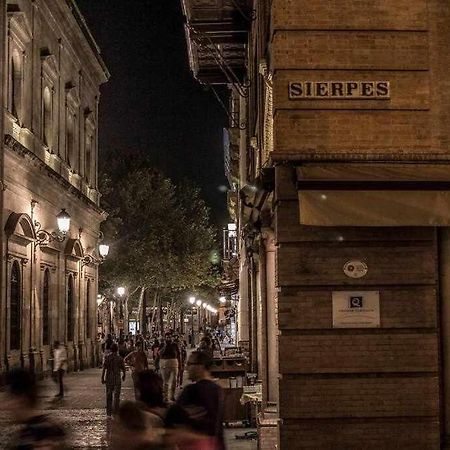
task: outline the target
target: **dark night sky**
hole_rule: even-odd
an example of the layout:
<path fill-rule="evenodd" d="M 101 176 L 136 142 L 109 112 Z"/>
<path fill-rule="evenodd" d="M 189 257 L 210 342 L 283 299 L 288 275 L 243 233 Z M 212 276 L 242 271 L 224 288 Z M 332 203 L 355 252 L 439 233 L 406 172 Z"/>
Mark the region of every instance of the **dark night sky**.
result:
<path fill-rule="evenodd" d="M 222 129 L 227 123 L 226 116 L 212 93 L 205 90 L 193 77 L 189 69 L 180 0 L 77 0 L 78 4 L 102 52 L 102 56 L 111 74 L 111 80 L 101 88 L 100 111 L 100 165 L 105 167 L 113 154 L 123 158 L 143 158 L 152 166 L 158 167 L 168 176 L 174 179 L 189 178 L 201 187 L 205 199 L 212 209 L 213 219 L 220 225 L 226 223 L 226 193 L 220 192 L 219 187 L 227 184 L 223 169 Z"/>

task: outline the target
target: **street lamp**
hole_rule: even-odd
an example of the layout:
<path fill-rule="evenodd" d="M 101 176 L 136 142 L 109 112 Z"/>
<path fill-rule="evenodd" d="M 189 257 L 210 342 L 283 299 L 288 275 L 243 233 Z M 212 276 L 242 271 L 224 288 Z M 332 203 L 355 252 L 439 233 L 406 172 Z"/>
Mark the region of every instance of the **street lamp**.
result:
<path fill-rule="evenodd" d="M 219 296 L 219 302 L 222 303 L 226 303 L 226 298 L 225 296 L 221 296 L 220 298 Z"/>
<path fill-rule="evenodd" d="M 202 301 L 200 300 L 196 300 L 196 304 L 199 308 L 202 304 Z"/>
<path fill-rule="evenodd" d="M 63 208 L 57 216 L 56 215 L 59 232 L 65 236 L 70 229 L 71 218 L 67 211 Z"/>
<path fill-rule="evenodd" d="M 99 247 L 99 253 L 102 259 L 104 259 L 108 256 L 110 247 L 106 244 L 100 244 Z"/>
<path fill-rule="evenodd" d="M 189 302 L 191 305 L 195 305 L 193 304 L 197 301 L 196 300 L 194 296 L 190 296 L 192 297 L 189 297 Z"/>
<path fill-rule="evenodd" d="M 125 288 L 123 287 L 118 287 L 117 289 L 117 293 L 121 298 L 125 293 Z"/>

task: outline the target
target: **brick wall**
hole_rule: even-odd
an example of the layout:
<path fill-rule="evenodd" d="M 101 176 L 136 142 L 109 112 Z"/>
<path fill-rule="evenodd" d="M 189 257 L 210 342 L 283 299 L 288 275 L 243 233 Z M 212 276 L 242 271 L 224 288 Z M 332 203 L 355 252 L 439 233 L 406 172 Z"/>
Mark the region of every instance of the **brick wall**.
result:
<path fill-rule="evenodd" d="M 298 204 L 294 167 L 276 167 L 275 221 L 278 246 L 277 253 L 278 306 L 280 386 L 280 443 L 282 449 L 365 449 L 380 448 L 437 449 L 439 444 L 439 379 L 437 311 L 437 263 L 435 233 L 432 228 L 357 228 L 307 227 L 299 225 Z M 380 293 L 380 328 L 364 329 L 335 329 L 332 325 L 332 291 L 374 290 Z M 361 259 L 370 266 L 367 275 L 360 279 L 349 279 L 342 270 L 344 263 L 351 259 Z"/>
<path fill-rule="evenodd" d="M 312 2 L 308 0 L 273 0 L 273 25 L 275 29 L 323 29 L 327 30 L 336 29 L 383 30 L 424 30 L 427 26 L 427 0 L 373 0 L 369 2 L 364 2 L 352 0 L 316 0 Z"/>
<path fill-rule="evenodd" d="M 272 30 L 269 56 L 274 86 L 274 149 L 271 160 L 285 163 L 276 167 L 274 222 L 278 247 L 276 271 L 280 359 L 280 441 L 282 449 L 436 449 L 440 446 L 438 311 L 438 263 L 435 230 L 431 228 L 308 227 L 300 225 L 294 161 L 337 161 L 402 159 L 410 161 L 450 157 L 450 78 L 447 72 L 450 65 L 450 5 L 445 0 L 375 0 L 368 2 L 357 0 L 273 0 L 272 5 Z M 289 83 L 303 81 L 368 81 L 385 80 L 391 83 L 390 100 L 291 100 L 288 94 Z M 333 329 L 332 324 L 332 291 L 379 291 L 381 328 L 373 329 Z M 364 260 L 370 269 L 362 279 L 349 279 L 342 270 L 344 263 L 353 259 Z"/>

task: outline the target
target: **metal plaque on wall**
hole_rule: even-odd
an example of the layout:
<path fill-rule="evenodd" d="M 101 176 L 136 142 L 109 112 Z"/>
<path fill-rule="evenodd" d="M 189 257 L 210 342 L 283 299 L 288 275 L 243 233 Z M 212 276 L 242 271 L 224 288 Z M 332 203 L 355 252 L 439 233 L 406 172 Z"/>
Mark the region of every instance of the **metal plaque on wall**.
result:
<path fill-rule="evenodd" d="M 333 328 L 375 328 L 380 327 L 380 312 L 379 291 L 332 291 L 332 298 Z"/>

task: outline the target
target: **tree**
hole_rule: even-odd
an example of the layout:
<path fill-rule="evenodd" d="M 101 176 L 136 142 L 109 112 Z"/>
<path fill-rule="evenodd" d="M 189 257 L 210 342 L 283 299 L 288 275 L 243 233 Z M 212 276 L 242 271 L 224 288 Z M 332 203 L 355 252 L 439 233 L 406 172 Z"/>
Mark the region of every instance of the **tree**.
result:
<path fill-rule="evenodd" d="M 123 180 L 119 180 L 113 189 L 113 181 L 106 176 L 102 176 L 103 205 L 110 215 L 103 228 L 106 237 L 113 243 L 110 256 L 101 268 L 101 276 L 105 288 L 121 285 L 126 285 L 130 291 L 140 292 L 139 303 L 145 315 L 145 306 L 159 306 L 161 319 L 162 306 L 165 301 L 172 310 L 186 291 L 205 285 L 216 285 L 219 272 L 214 268 L 215 240 L 215 232 L 209 221 L 209 209 L 201 198 L 199 189 L 186 181 L 177 186 L 155 169 L 141 168 L 132 170 Z M 153 292 L 152 305 L 148 305 L 150 292 Z"/>

